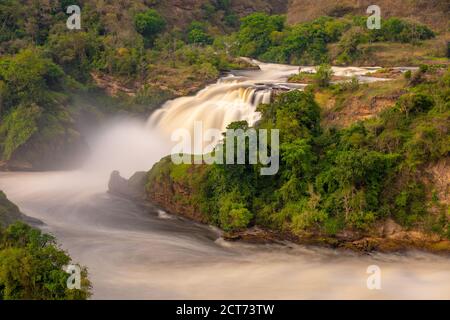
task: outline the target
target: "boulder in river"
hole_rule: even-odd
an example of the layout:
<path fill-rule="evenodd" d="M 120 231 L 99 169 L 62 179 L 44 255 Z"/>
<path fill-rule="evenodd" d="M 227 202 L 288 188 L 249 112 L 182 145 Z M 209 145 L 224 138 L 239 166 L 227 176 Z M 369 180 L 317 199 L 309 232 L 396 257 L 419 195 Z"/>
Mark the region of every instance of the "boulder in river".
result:
<path fill-rule="evenodd" d="M 126 179 L 121 176 L 119 171 L 114 171 L 111 173 L 110 180 L 108 186 L 109 187 L 108 191 L 113 194 L 121 196 L 132 199 L 145 199 L 145 187 L 147 172 L 136 172 L 130 179 Z"/>

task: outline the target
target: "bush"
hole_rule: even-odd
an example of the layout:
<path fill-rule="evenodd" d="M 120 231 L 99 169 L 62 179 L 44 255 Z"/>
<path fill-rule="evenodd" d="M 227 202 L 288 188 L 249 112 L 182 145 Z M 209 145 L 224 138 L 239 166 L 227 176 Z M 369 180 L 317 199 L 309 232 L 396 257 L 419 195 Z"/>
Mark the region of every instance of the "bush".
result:
<path fill-rule="evenodd" d="M 194 44 L 208 45 L 213 43 L 213 38 L 207 34 L 206 30 L 206 26 L 202 23 L 197 21 L 193 21 L 188 29 L 188 42 Z"/>
<path fill-rule="evenodd" d="M 291 228 L 294 233 L 299 234 L 305 231 L 309 231 L 318 227 L 327 219 L 327 214 L 323 211 L 319 210 L 310 204 L 311 200 L 307 201 L 305 197 L 302 202 L 295 204 L 289 204 L 282 210 L 290 210 L 292 218 Z"/>
<path fill-rule="evenodd" d="M 407 70 L 404 74 L 404 78 L 409 81 L 409 79 L 410 81 L 412 76 L 412 72 L 411 70 Z"/>
<path fill-rule="evenodd" d="M 26 49 L 16 55 L 9 57 L 0 57 L 0 81 L 4 82 L 3 94 L 3 98 L 5 109 L 23 103 L 36 103 L 40 105 L 47 105 L 53 101 L 50 91 L 60 89 L 64 81 L 65 77 L 64 73 L 60 67 L 44 56 L 42 52 L 38 50 Z"/>
<path fill-rule="evenodd" d="M 84 32 L 51 34 L 48 41 L 48 51 L 54 61 L 64 68 L 64 71 L 78 80 L 84 81 L 87 80 L 90 71 L 100 57 L 102 50 L 100 40 L 95 35 Z"/>
<path fill-rule="evenodd" d="M 137 14 L 134 19 L 135 26 L 137 31 L 144 36 L 147 41 L 149 45 L 153 45 L 153 43 L 157 35 L 165 29 L 166 25 L 166 21 L 155 9 L 150 9 L 145 12 Z"/>
<path fill-rule="evenodd" d="M 359 49 L 359 45 L 367 41 L 366 30 L 360 27 L 353 27 L 343 34 L 338 44 L 339 49 L 340 53 L 337 59 L 339 63 L 346 64 L 352 63 L 354 61 L 359 57 L 361 53 Z"/>
<path fill-rule="evenodd" d="M 219 203 L 220 207 L 219 210 L 219 214 L 220 224 L 223 229 L 227 231 L 233 231 L 245 228 L 248 226 L 253 217 L 253 215 L 246 207 L 242 202 L 242 198 L 235 192 L 231 192 L 220 199 Z"/>
<path fill-rule="evenodd" d="M 341 82 L 337 84 L 333 87 L 334 92 L 340 93 L 343 92 L 355 92 L 359 89 L 361 85 L 359 80 L 358 77 L 354 76 L 350 81 L 347 81 Z"/>
<path fill-rule="evenodd" d="M 240 51 L 240 55 L 247 56 L 257 57 L 265 52 L 271 45 L 270 36 L 273 31 L 282 31 L 284 27 L 285 17 L 276 15 L 272 16 L 262 13 L 254 13 L 241 19 L 241 26 L 237 35 L 237 39 L 239 43 Z"/>
<path fill-rule="evenodd" d="M 333 74 L 333 72 L 330 65 L 325 64 L 321 64 L 323 65 L 320 65 L 316 72 L 315 77 L 316 84 L 320 87 L 324 88 L 329 87 Z"/>
<path fill-rule="evenodd" d="M 91 285 L 87 277 L 87 268 L 82 268 L 81 277 L 81 289 L 75 289 L 71 290 L 67 288 L 67 281 L 69 274 L 64 271 L 64 267 L 71 263 L 71 259 L 63 250 L 59 249 L 55 239 L 51 236 L 42 233 L 38 230 L 19 222 L 10 226 L 6 230 L 0 229 L 0 300 L 18 299 L 35 300 L 84 300 L 90 297 L 90 293 Z"/>
<path fill-rule="evenodd" d="M 37 122 L 42 112 L 41 108 L 34 104 L 30 105 L 22 105 L 15 109 L 6 116 L 3 123 L 0 126 L 0 137 L 4 136 L 4 140 L 2 148 L 2 160 L 9 160 L 18 147 L 26 143 L 38 129 Z"/>
<path fill-rule="evenodd" d="M 434 32 L 430 29 L 427 26 L 408 22 L 399 18 L 392 17 L 387 19 L 382 20 L 381 29 L 370 30 L 370 34 L 369 32 L 372 41 L 387 41 L 409 43 L 414 43 L 421 40 L 425 40 L 430 39 L 435 37 Z"/>
<path fill-rule="evenodd" d="M 410 114 L 424 112 L 428 111 L 434 106 L 434 102 L 432 98 L 425 94 L 419 93 L 417 94 L 407 94 L 402 96 L 397 103 L 397 107 L 408 117 Z"/>
<path fill-rule="evenodd" d="M 235 28 L 239 26 L 239 18 L 236 14 L 233 13 L 226 15 L 224 18 L 225 25 L 232 28 Z"/>

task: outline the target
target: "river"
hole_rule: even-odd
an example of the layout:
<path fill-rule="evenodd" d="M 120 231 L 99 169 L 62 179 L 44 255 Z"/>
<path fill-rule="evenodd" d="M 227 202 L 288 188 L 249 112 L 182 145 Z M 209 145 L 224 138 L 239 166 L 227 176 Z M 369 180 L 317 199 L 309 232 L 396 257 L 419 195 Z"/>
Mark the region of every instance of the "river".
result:
<path fill-rule="evenodd" d="M 376 254 L 365 255 L 322 248 L 290 244 L 280 245 L 254 245 L 223 241 L 218 230 L 173 216 L 152 207 L 142 207 L 128 200 L 106 193 L 109 175 L 112 170 L 118 170 L 126 177 L 137 171 L 148 169 L 171 150 L 170 131 L 180 127 L 191 129 L 193 121 L 203 121 L 205 130 L 209 128 L 223 129 L 230 121 L 245 120 L 253 123 L 259 119 L 256 110 L 257 103 L 269 101 L 272 88 L 286 88 L 292 85 L 285 84 L 287 76 L 298 71 L 298 67 L 261 64 L 261 71 L 240 71 L 227 76 L 193 96 L 169 101 L 146 122 L 127 119 L 118 120 L 98 129 L 98 133 L 89 140 L 93 152 L 82 169 L 70 172 L 0 173 L 0 189 L 28 215 L 39 219 L 45 223 L 42 229 L 55 235 L 64 249 L 68 251 L 75 261 L 88 267 L 93 287 L 94 299 L 411 299 L 450 299 L 450 258 L 415 251 L 399 254 Z M 381 290 L 367 289 L 367 267 L 377 265 L 381 271 Z M 368 70 L 356 68 L 334 70 L 337 72 L 361 76 L 361 80 L 372 81 L 370 77 L 363 76 Z"/>

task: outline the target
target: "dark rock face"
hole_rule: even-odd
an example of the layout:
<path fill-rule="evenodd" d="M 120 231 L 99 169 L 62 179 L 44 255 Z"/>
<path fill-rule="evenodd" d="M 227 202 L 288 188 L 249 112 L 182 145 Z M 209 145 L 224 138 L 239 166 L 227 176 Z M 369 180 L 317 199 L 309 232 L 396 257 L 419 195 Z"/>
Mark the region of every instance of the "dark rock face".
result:
<path fill-rule="evenodd" d="M 163 209 L 171 214 L 181 216 L 194 221 L 202 223 L 209 224 L 210 222 L 207 217 L 195 203 L 192 199 L 192 195 L 193 193 L 190 187 L 185 184 L 171 180 L 170 178 L 165 177 L 165 179 L 158 181 L 151 181 L 147 186 L 146 193 L 147 191 L 147 200 Z"/>
<path fill-rule="evenodd" d="M 18 221 L 22 221 L 34 225 L 39 225 L 43 223 L 36 219 L 27 216 L 20 212 L 19 208 L 14 204 L 10 201 L 8 199 L 4 193 L 0 190 L 0 226 L 5 227 Z"/>
<path fill-rule="evenodd" d="M 194 169 L 198 173 L 205 169 L 206 165 L 197 165 L 191 166 L 183 179 L 174 179 L 171 173 L 173 169 L 173 163 L 170 156 L 164 158 L 159 162 L 155 164 L 148 174 L 145 188 L 146 198 L 149 202 L 162 208 L 171 214 L 181 216 L 194 221 L 208 224 L 211 223 L 207 214 L 201 210 L 198 200 L 195 197 L 196 189 L 200 186 L 189 178 L 194 173 Z"/>
<path fill-rule="evenodd" d="M 132 199 L 145 199 L 145 185 L 147 174 L 146 172 L 137 172 L 128 180 L 120 176 L 120 172 L 116 171 L 111 172 L 110 180 L 108 185 L 109 189 L 108 192 L 120 196 Z"/>
<path fill-rule="evenodd" d="M 28 141 L 17 149 L 8 160 L 1 160 L 1 153 L 0 156 L 0 171 L 35 171 L 58 170 L 68 170 L 77 168 L 81 166 L 85 157 L 89 152 L 89 148 L 82 135 L 71 127 L 67 127 L 62 133 L 49 137 L 46 136 L 40 132 L 36 134 Z"/>

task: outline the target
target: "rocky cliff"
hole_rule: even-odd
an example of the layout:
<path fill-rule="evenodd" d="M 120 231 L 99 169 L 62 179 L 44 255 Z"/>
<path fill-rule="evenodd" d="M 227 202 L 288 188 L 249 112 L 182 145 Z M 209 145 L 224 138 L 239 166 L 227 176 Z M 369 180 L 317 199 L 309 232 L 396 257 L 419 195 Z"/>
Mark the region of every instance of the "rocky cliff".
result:
<path fill-rule="evenodd" d="M 0 226 L 6 227 L 15 222 L 19 221 L 23 221 L 32 224 L 39 224 L 42 223 L 38 220 L 27 216 L 20 212 L 19 208 L 15 204 L 8 200 L 5 194 L 0 190 Z"/>

